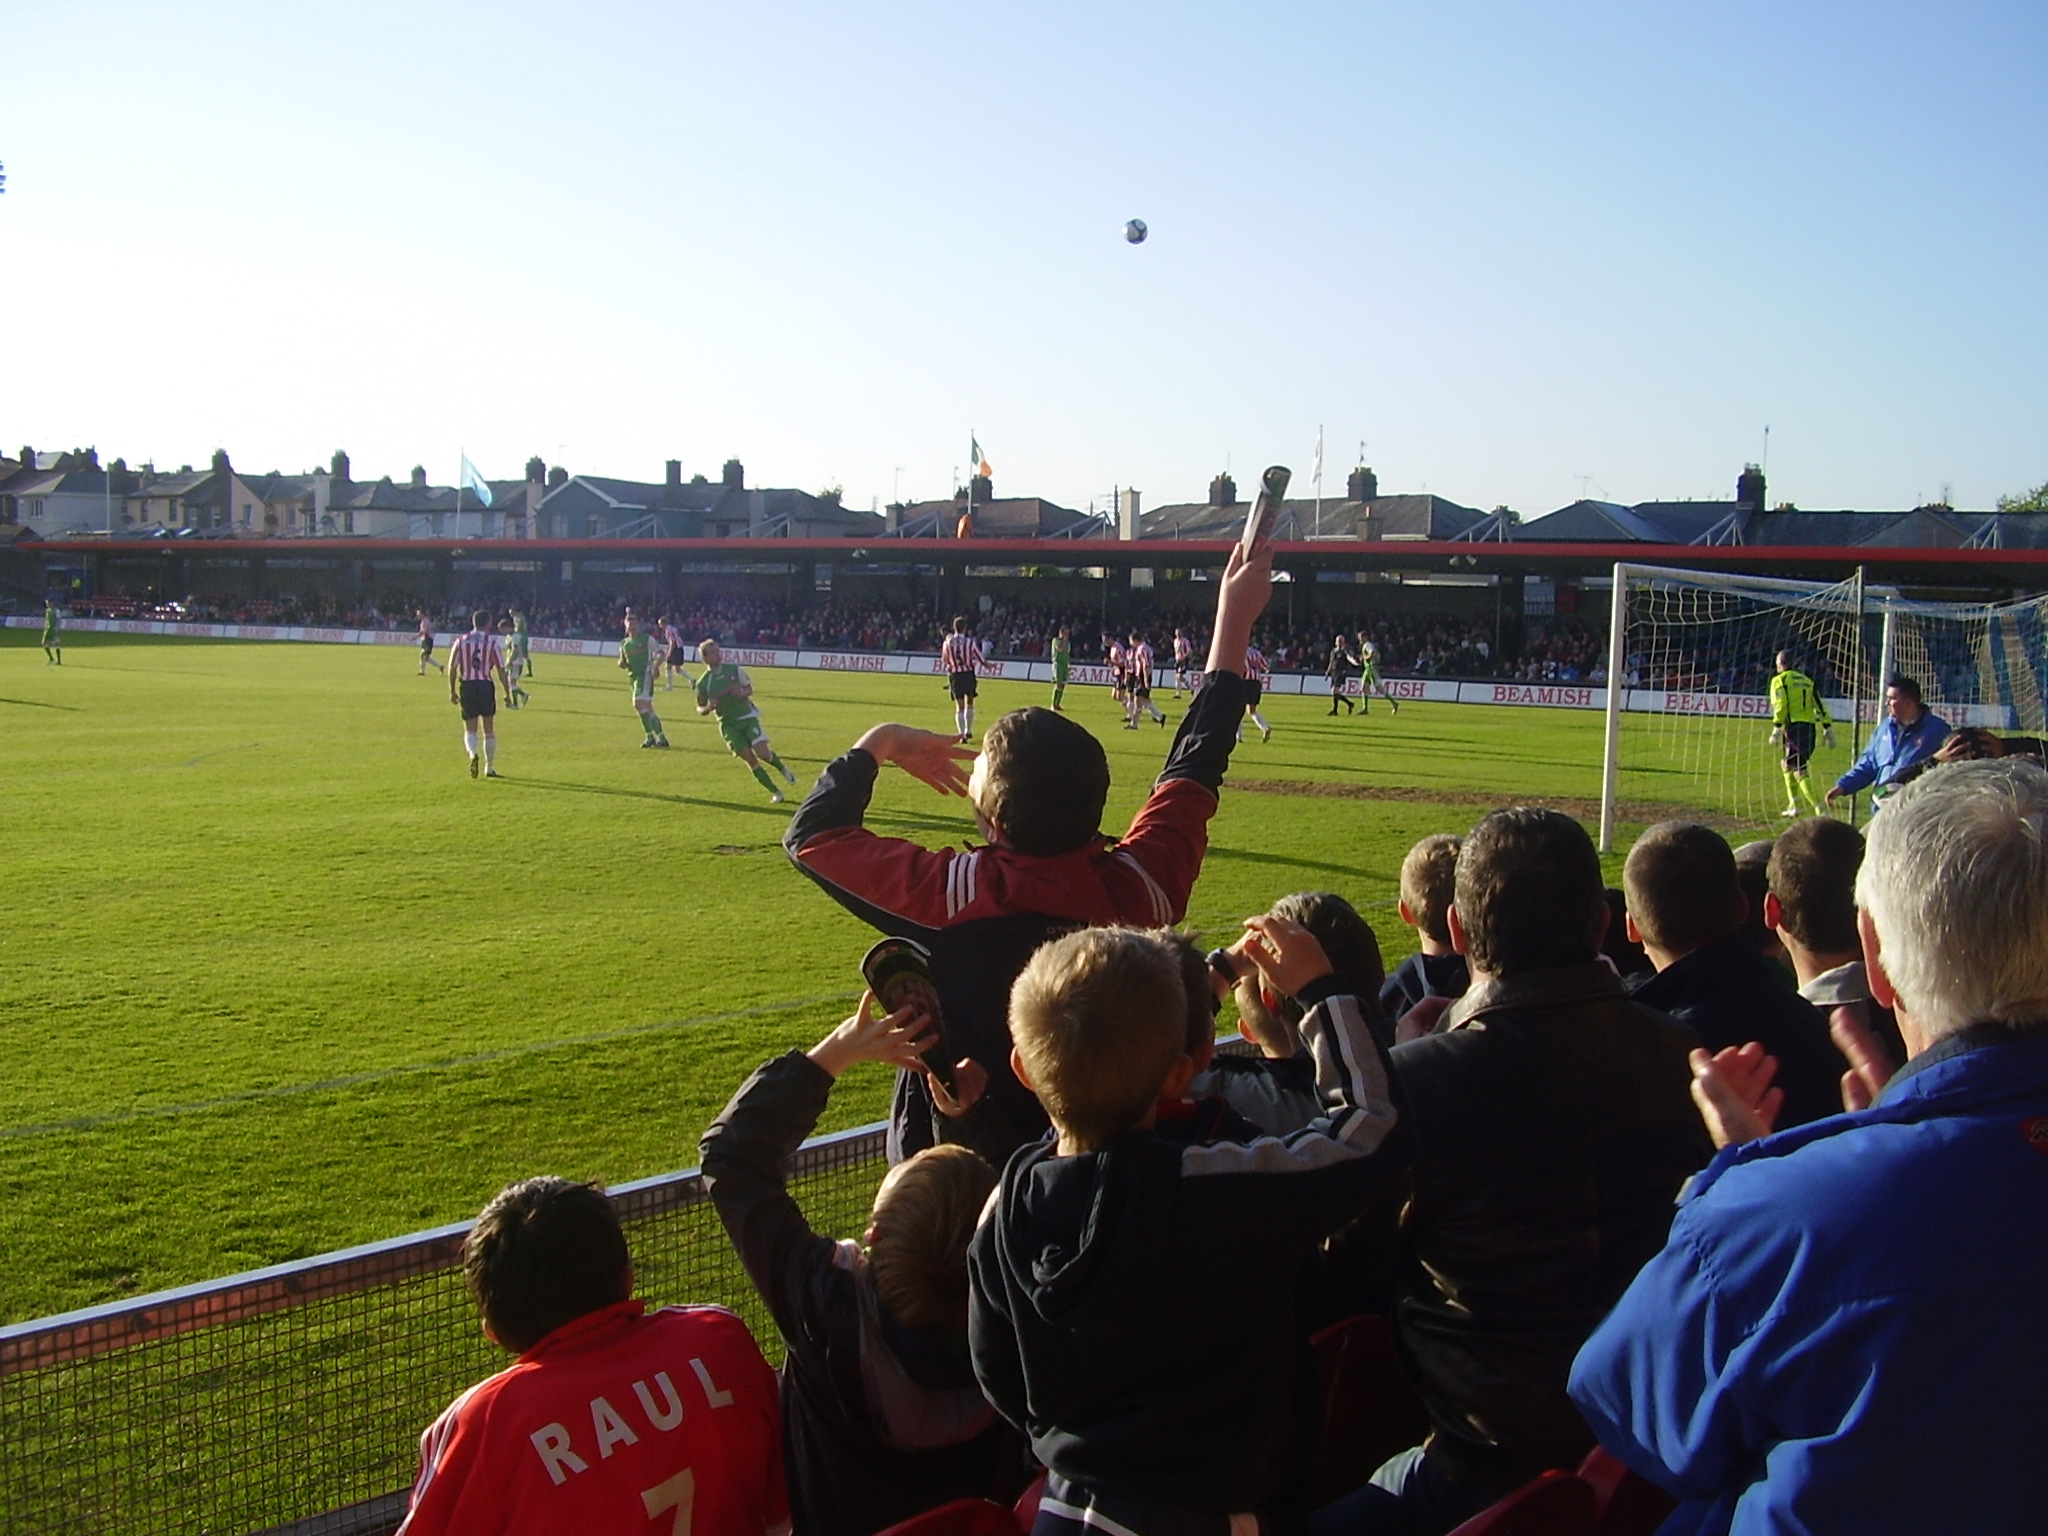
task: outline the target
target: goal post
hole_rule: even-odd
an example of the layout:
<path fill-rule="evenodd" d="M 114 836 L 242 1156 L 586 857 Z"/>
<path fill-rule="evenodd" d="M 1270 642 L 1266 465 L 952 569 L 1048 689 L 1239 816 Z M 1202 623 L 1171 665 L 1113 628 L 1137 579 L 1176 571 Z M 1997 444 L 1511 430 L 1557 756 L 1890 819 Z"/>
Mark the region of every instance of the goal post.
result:
<path fill-rule="evenodd" d="M 1813 754 L 1807 784 L 1817 800 L 1853 761 L 1881 717 L 1885 680 L 1900 673 L 1918 682 L 1926 705 L 1950 724 L 2042 733 L 2048 729 L 2048 595 L 2004 604 L 1935 602 L 1905 598 L 1889 588 L 1866 589 L 1861 569 L 1844 581 L 1829 583 L 1623 563 L 1613 568 L 1599 844 L 1611 852 L 1617 823 L 1692 814 L 1731 831 L 1765 832 L 1781 821 L 1788 801 L 1805 809 L 1784 776 L 1781 749 L 1771 740 L 1768 688 L 1779 650 L 1814 679 L 1834 729 Z"/>
<path fill-rule="evenodd" d="M 1693 814 L 1730 829 L 1770 826 L 1790 792 L 1781 773 L 1781 751 L 1770 739 L 1769 685 L 1779 651 L 1790 651 L 1798 668 L 1812 676 L 1841 736 L 1816 755 L 1809 778 L 1818 793 L 1854 759 L 1872 691 L 1875 658 L 1866 631 L 1863 573 L 1832 583 L 1619 563 L 1613 572 L 1599 846 L 1612 851 L 1617 822 Z"/>

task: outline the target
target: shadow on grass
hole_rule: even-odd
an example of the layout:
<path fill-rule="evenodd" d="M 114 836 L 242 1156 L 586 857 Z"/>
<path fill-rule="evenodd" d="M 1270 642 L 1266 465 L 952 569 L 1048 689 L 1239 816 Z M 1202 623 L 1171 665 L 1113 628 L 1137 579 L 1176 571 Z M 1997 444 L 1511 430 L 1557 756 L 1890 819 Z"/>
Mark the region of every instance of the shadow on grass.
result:
<path fill-rule="evenodd" d="M 557 792 L 634 798 L 660 803 L 772 816 L 785 820 L 790 813 L 787 808 L 765 803 L 742 803 L 705 799 L 686 795 L 620 787 L 538 779 L 505 773 L 499 781 L 511 788 L 529 788 Z"/>
<path fill-rule="evenodd" d="M 83 706 L 66 705 L 48 702 L 0 697 L 0 705 L 14 705 L 22 707 L 36 707 L 74 712 L 83 712 Z"/>
<path fill-rule="evenodd" d="M 1353 877 L 1366 872 L 1358 865 L 1307 859 L 1226 847 L 1213 844 L 1207 850 L 1207 858 L 1264 865 L 1288 867 Z"/>

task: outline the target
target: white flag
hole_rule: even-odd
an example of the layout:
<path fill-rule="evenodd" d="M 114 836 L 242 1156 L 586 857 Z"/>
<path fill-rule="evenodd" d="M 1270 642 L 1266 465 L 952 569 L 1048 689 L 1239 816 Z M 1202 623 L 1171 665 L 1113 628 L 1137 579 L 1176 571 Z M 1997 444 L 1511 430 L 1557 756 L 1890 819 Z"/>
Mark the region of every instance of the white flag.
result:
<path fill-rule="evenodd" d="M 485 508 L 493 506 L 493 495 L 491 489 L 464 452 L 461 456 L 458 493 L 465 488 L 471 491 Z"/>
<path fill-rule="evenodd" d="M 1323 427 L 1319 424 L 1313 460 L 1311 478 L 1318 486 L 1321 480 L 1323 468 Z"/>

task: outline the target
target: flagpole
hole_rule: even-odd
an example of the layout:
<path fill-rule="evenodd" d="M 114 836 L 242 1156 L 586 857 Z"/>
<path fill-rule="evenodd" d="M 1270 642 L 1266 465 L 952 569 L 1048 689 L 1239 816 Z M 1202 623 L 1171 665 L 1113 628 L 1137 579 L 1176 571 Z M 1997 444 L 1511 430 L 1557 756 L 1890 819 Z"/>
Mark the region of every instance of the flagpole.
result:
<path fill-rule="evenodd" d="M 1322 484 L 1323 438 L 1323 426 L 1319 423 L 1315 459 L 1315 531 L 1317 536 L 1321 537 L 1321 513 L 1320 508 Z"/>

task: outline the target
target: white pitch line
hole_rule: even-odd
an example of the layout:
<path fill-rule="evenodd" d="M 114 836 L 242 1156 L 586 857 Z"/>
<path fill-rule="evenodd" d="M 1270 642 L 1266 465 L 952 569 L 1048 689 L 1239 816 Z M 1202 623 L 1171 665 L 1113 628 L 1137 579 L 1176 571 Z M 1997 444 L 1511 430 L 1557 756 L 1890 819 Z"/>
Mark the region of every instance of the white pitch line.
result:
<path fill-rule="evenodd" d="M 796 1011 L 829 1003 L 846 1003 L 858 996 L 852 993 L 836 993 L 720 1013 L 693 1019 L 664 1022 L 516 1046 L 428 1062 L 392 1066 L 303 1083 L 251 1090 L 183 1104 L 150 1106 L 37 1124 L 0 1126 L 0 1139 L 21 1139 L 93 1129 L 140 1120 L 184 1116 L 239 1105 L 338 1090 L 399 1077 L 437 1072 L 570 1048 L 675 1031 L 751 1017 Z"/>

